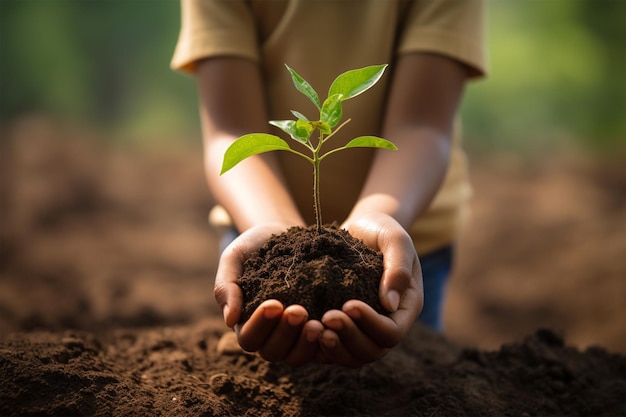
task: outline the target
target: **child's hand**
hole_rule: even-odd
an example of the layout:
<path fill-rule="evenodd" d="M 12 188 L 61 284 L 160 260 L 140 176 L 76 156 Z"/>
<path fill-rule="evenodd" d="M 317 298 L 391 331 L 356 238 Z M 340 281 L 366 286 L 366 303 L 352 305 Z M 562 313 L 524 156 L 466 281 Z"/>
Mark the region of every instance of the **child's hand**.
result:
<path fill-rule="evenodd" d="M 318 355 L 318 360 L 329 361 L 347 366 L 357 367 L 381 358 L 406 335 L 417 318 L 423 306 L 423 294 L 421 268 L 411 239 L 404 229 L 390 216 L 378 212 L 355 219 L 351 219 L 343 225 L 354 237 L 362 239 L 367 245 L 382 252 L 384 257 L 384 270 L 379 289 L 379 294 L 382 305 L 392 313 L 388 316 L 380 315 L 362 301 L 350 300 L 343 305 L 342 310 L 330 310 L 322 318 L 325 329 L 320 340 L 322 355 Z"/>
<path fill-rule="evenodd" d="M 343 226 L 354 236 L 364 240 L 367 245 L 384 253 L 384 270 L 379 290 L 381 302 L 392 314 L 388 316 L 380 315 L 362 301 L 352 300 L 345 303 L 341 311 L 332 309 L 323 316 L 322 321 L 310 320 L 304 307 L 295 304 L 285 308 L 278 300 L 267 300 L 258 307 L 248 321 L 242 325 L 238 324 L 243 304 L 241 289 L 236 282 L 243 272 L 243 263 L 249 253 L 259 249 L 271 235 L 283 232 L 288 227 L 284 225 L 268 225 L 251 228 L 240 236 L 227 247 L 220 260 L 215 283 L 215 297 L 223 311 L 225 323 L 236 330 L 239 343 L 244 350 L 259 353 L 264 359 L 274 362 L 281 361 L 293 366 L 299 366 L 314 360 L 326 363 L 330 362 L 346 366 L 357 367 L 378 359 L 386 354 L 389 349 L 396 345 L 409 330 L 421 311 L 423 300 L 421 270 L 411 239 L 402 227 L 391 217 L 383 214 L 372 214 L 353 220 Z"/>
<path fill-rule="evenodd" d="M 284 232 L 289 226 L 276 224 L 253 227 L 235 239 L 224 251 L 220 259 L 214 287 L 215 298 L 222 309 L 226 324 L 235 330 L 239 343 L 244 350 L 259 353 L 264 359 L 274 362 L 281 361 L 293 366 L 302 365 L 313 360 L 319 349 L 318 340 L 323 330 L 322 322 L 307 319 L 308 315 L 303 306 L 292 305 L 285 308 L 278 300 L 267 300 L 261 304 L 243 325 L 238 324 L 243 306 L 243 296 L 240 288 L 236 283 L 243 271 L 243 263 L 249 254 L 259 249 L 271 235 Z"/>

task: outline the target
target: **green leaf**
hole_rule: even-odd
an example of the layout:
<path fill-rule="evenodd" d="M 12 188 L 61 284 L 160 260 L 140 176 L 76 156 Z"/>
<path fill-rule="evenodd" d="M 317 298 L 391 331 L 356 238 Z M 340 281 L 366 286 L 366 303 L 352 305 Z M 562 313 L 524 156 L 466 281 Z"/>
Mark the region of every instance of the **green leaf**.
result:
<path fill-rule="evenodd" d="M 319 97 L 317 93 L 310 84 L 292 69 L 287 65 L 285 64 L 291 75 L 292 80 L 297 90 L 299 91 L 311 100 L 319 110 L 321 105 Z"/>
<path fill-rule="evenodd" d="M 372 87 L 382 76 L 387 64 L 370 66 L 359 69 L 348 71 L 340 75 L 333 81 L 328 94 L 329 97 L 335 94 L 339 94 L 343 96 L 341 101 L 344 101 L 354 97 L 362 93 Z"/>
<path fill-rule="evenodd" d="M 307 120 L 298 119 L 295 124 L 296 130 L 299 136 L 305 139 L 307 142 L 311 134 L 314 130 L 313 124 Z"/>
<path fill-rule="evenodd" d="M 326 99 L 323 104 L 320 113 L 320 120 L 322 123 L 326 123 L 331 127 L 329 128 L 334 128 L 338 124 L 342 117 L 342 96 L 339 94 L 334 94 Z"/>
<path fill-rule="evenodd" d="M 249 157 L 258 154 L 276 150 L 289 150 L 290 148 L 287 142 L 277 136 L 259 133 L 251 133 L 243 136 L 234 141 L 225 152 L 222 167 L 220 174 L 221 175 L 228 171 L 240 162 Z"/>
<path fill-rule="evenodd" d="M 309 120 L 308 118 L 301 113 L 295 110 L 291 110 L 291 113 L 298 119 L 300 119 L 308 122 Z"/>
<path fill-rule="evenodd" d="M 343 147 L 346 148 L 367 147 L 376 148 L 380 148 L 392 150 L 398 150 L 397 146 L 391 142 L 385 139 L 379 137 L 373 136 L 361 136 L 352 140 Z"/>
<path fill-rule="evenodd" d="M 328 123 L 319 121 L 316 125 L 320 132 L 321 132 L 326 135 L 328 135 L 332 133 L 331 127 L 330 127 Z"/>
<path fill-rule="evenodd" d="M 293 137 L 296 133 L 296 129 L 295 126 L 296 122 L 292 120 L 279 120 L 275 121 L 269 121 L 269 124 L 279 128 L 280 129 L 289 135 Z"/>
<path fill-rule="evenodd" d="M 313 130 L 312 126 L 310 126 L 310 122 L 306 122 L 300 120 L 297 122 L 292 120 L 283 120 L 281 121 L 270 121 L 269 124 L 278 127 L 286 133 L 292 138 L 297 141 L 303 143 L 307 142 Z M 307 123 L 309 126 L 305 126 Z M 298 122 L 303 122 L 299 124 Z"/>

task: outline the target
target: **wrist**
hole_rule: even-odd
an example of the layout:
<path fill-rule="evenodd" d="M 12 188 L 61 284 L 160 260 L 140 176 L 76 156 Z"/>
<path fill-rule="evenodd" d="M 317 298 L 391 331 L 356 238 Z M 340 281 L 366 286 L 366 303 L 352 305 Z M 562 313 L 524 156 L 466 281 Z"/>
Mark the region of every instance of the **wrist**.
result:
<path fill-rule="evenodd" d="M 395 197 L 388 194 L 379 193 L 362 197 L 355 205 L 347 218 L 345 223 L 350 223 L 362 218 L 383 215 L 393 218 L 398 223 L 405 228 L 409 226 L 413 220 L 413 213 Z"/>
<path fill-rule="evenodd" d="M 243 220 L 237 221 L 222 205 L 218 204 L 209 211 L 209 224 L 214 227 L 220 230 L 232 229 L 233 228 L 240 232 L 242 232 L 250 228 L 258 226 L 272 226 L 285 229 L 296 226 L 306 227 L 306 225 L 301 216 L 294 214 L 281 213 L 277 212 L 272 214 L 268 213 L 262 214 L 258 212 L 252 215 L 239 214 Z"/>

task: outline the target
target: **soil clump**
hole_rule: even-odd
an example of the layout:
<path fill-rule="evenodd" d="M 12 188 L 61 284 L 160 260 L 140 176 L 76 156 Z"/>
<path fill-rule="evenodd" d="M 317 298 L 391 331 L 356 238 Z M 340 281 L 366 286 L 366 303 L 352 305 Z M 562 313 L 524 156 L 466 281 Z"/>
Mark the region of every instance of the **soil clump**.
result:
<path fill-rule="evenodd" d="M 271 237 L 262 248 L 245 261 L 243 274 L 239 281 L 244 297 L 244 305 L 241 322 L 245 322 L 256 308 L 265 300 L 276 299 L 282 302 L 284 306 L 295 304 L 303 305 L 309 314 L 309 319 L 320 320 L 325 312 L 332 309 L 340 309 L 345 302 L 351 299 L 363 300 L 381 314 L 387 313 L 381 304 L 378 295 L 379 283 L 383 271 L 382 254 L 373 250 L 336 225 L 328 225 L 318 231 L 316 226 L 290 228 L 285 232 Z"/>

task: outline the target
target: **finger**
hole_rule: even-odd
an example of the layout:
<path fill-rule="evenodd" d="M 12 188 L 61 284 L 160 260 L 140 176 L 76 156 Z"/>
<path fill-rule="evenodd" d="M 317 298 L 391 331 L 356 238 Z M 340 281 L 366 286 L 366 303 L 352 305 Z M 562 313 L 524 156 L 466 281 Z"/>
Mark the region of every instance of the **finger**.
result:
<path fill-rule="evenodd" d="M 320 338 L 320 347 L 325 356 L 331 360 L 334 363 L 344 366 L 355 368 L 362 366 L 363 364 L 350 354 L 350 352 L 343 346 L 338 334 L 334 331 L 329 329 L 325 329 Z"/>
<path fill-rule="evenodd" d="M 316 320 L 310 320 L 305 323 L 299 338 L 292 350 L 285 359 L 285 363 L 293 367 L 299 367 L 315 359 L 316 356 L 319 351 L 319 339 L 324 329 L 322 323 Z"/>
<path fill-rule="evenodd" d="M 214 294 L 215 298 L 222 310 L 224 321 L 228 327 L 233 328 L 240 318 L 242 309 L 242 295 L 240 287 L 234 283 L 225 283 L 216 281 L 214 288 Z"/>
<path fill-rule="evenodd" d="M 421 270 L 418 258 L 414 248 L 413 243 L 408 235 L 403 229 L 391 228 L 387 228 L 380 232 L 378 239 L 379 247 L 383 254 L 383 274 L 380 282 L 379 293 L 381 302 L 386 309 L 392 313 L 397 311 L 406 290 L 411 287 L 415 288 L 420 292 L 422 291 Z M 418 309 L 421 311 L 421 302 Z"/>
<path fill-rule="evenodd" d="M 393 347 L 398 344 L 404 335 L 410 329 L 410 325 L 401 327 L 396 322 L 393 315 L 387 316 L 379 314 L 368 305 L 361 301 L 355 300 L 350 300 L 343 305 L 342 310 L 351 320 L 358 329 L 377 346 L 382 349 L 388 349 Z"/>
<path fill-rule="evenodd" d="M 250 235 L 243 234 L 233 241 L 224 251 L 220 257 L 214 285 L 214 296 L 223 313 L 224 319 L 227 325 L 231 328 L 239 321 L 242 309 L 243 301 L 243 295 L 237 281 L 243 273 L 243 263 L 247 255 L 248 251 L 253 250 L 247 237 Z"/>
<path fill-rule="evenodd" d="M 402 335 L 406 334 L 414 324 L 422 310 L 424 297 L 421 285 L 417 288 L 412 285 L 404 292 L 400 302 L 399 308 L 389 316 L 397 326 Z"/>
<path fill-rule="evenodd" d="M 362 364 L 371 362 L 380 358 L 386 354 L 388 349 L 376 343 L 356 325 L 352 318 L 345 313 L 335 310 L 333 310 L 326 313 L 322 319 L 322 321 L 327 328 L 334 331 L 339 337 L 339 339 L 344 348 L 355 361 Z"/>
<path fill-rule="evenodd" d="M 223 312 L 224 319 L 228 327 L 233 328 L 240 318 L 243 304 L 243 296 L 240 288 L 237 284 L 238 279 L 243 275 L 243 264 L 249 254 L 260 248 L 271 234 L 282 229 L 276 225 L 267 225 L 260 227 L 252 228 L 243 233 L 226 247 L 220 258 L 215 280 L 214 289 L 214 295 L 217 302 Z"/>
<path fill-rule="evenodd" d="M 267 300 L 262 303 L 253 313 L 250 318 L 241 326 L 236 326 L 235 329 L 237 331 L 239 343 L 243 349 L 249 352 L 256 352 L 265 344 L 273 330 L 281 320 L 282 314 L 284 310 L 282 304 L 276 300 Z"/>
<path fill-rule="evenodd" d="M 285 309 L 278 324 L 273 330 L 263 345 L 259 350 L 260 355 L 265 359 L 271 362 L 277 362 L 283 360 L 293 348 L 301 334 L 301 331 L 308 316 L 304 307 L 297 305 L 291 305 Z"/>
<path fill-rule="evenodd" d="M 346 224 L 348 231 L 354 236 L 363 240 L 366 245 L 383 253 L 383 265 L 384 271 L 380 282 L 379 293 L 381 304 L 390 312 L 395 312 L 400 304 L 404 291 L 412 285 L 421 291 L 421 271 L 418 258 L 412 240 L 406 231 L 396 220 L 389 216 L 381 214 L 372 214 L 359 218 L 355 222 Z"/>
<path fill-rule="evenodd" d="M 232 328 L 239 320 L 243 303 L 243 295 L 240 288 L 236 282 L 242 271 L 242 264 L 237 253 L 231 250 L 225 250 L 221 257 L 216 274 L 214 289 L 214 296 L 223 313 L 225 323 Z"/>

